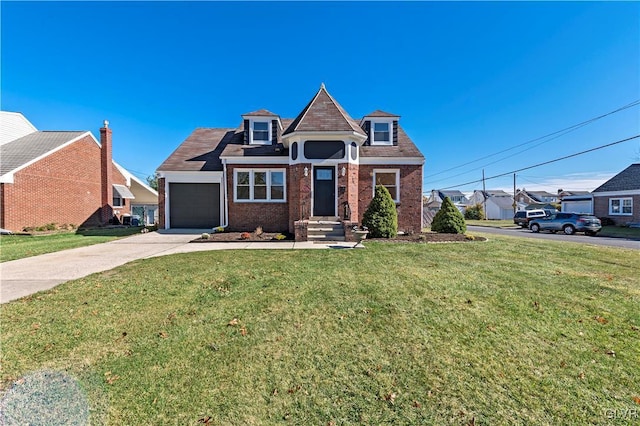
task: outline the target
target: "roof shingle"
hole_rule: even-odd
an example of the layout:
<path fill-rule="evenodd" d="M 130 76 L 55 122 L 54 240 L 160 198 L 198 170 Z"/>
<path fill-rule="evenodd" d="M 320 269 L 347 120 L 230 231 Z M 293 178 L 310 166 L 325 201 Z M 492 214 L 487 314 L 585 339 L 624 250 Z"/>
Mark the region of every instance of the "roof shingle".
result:
<path fill-rule="evenodd" d="M 594 190 L 593 192 L 624 191 L 635 190 L 640 190 L 640 163 L 636 163 L 631 165 L 616 175 Z"/>

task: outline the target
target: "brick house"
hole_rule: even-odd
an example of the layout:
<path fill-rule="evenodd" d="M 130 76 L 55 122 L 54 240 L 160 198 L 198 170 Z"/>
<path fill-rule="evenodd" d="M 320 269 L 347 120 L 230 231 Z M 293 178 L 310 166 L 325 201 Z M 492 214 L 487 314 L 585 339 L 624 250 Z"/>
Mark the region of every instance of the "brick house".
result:
<path fill-rule="evenodd" d="M 631 165 L 607 181 L 592 192 L 594 213 L 597 217 L 602 218 L 607 217 L 614 221 L 616 225 L 625 225 L 631 223 L 640 223 L 640 163 L 636 163 Z"/>
<path fill-rule="evenodd" d="M 420 233 L 422 210 L 422 181 L 424 157 L 399 124 L 399 116 L 377 110 L 359 120 L 353 119 L 333 98 L 323 85 L 297 117 L 289 120 L 264 109 L 242 115 L 242 122 L 238 128 L 198 128 L 158 167 L 159 185 L 160 228 L 209 228 L 221 226 L 233 231 L 252 231 L 260 225 L 264 231 L 295 233 L 297 241 L 315 237 L 330 239 L 350 238 L 349 230 L 353 224 L 359 223 L 374 194 L 375 184 L 386 185 L 397 205 L 399 230 Z M 324 235 L 317 227 L 329 229 Z"/>
<path fill-rule="evenodd" d="M 0 144 L 0 228 L 21 232 L 24 228 L 41 226 L 51 223 L 81 226 L 103 225 L 109 223 L 115 217 L 122 218 L 130 214 L 136 198 L 149 206 L 157 205 L 157 193 L 112 160 L 112 131 L 105 125 L 100 131 L 100 142 L 88 131 L 38 131 L 22 114 L 2 111 L 0 115 Z"/>

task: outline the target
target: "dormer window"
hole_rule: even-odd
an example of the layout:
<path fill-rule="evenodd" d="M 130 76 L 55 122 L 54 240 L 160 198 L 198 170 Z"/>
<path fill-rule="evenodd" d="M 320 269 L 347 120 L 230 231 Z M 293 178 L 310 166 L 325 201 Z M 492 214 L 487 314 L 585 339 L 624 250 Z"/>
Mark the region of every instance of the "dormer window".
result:
<path fill-rule="evenodd" d="M 251 144 L 269 144 L 271 140 L 270 129 L 270 122 L 266 121 L 253 121 L 251 129 Z"/>
<path fill-rule="evenodd" d="M 385 120 L 386 121 L 372 121 L 371 126 L 371 145 L 393 145 L 392 134 L 393 122 Z"/>

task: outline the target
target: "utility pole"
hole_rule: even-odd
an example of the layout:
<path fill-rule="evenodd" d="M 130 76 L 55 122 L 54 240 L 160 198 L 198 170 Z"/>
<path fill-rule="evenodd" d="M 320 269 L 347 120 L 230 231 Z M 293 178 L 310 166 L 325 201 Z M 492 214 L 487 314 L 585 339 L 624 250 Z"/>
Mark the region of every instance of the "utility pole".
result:
<path fill-rule="evenodd" d="M 515 216 L 517 208 L 516 193 L 516 175 L 514 172 L 513 179 L 513 208 L 514 216 Z"/>
<path fill-rule="evenodd" d="M 488 221 L 486 207 L 486 202 L 487 194 L 486 196 L 485 177 L 485 173 L 483 168 L 482 170 L 482 174 L 483 192 L 483 201 L 484 219 Z"/>

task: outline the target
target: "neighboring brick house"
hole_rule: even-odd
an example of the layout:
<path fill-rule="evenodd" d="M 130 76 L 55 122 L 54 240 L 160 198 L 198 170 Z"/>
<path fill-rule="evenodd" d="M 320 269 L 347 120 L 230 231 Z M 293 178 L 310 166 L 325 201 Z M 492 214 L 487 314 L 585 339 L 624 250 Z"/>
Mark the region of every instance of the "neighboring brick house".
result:
<path fill-rule="evenodd" d="M 264 109 L 245 114 L 239 128 L 198 128 L 158 167 L 160 202 L 160 228 L 208 228 L 223 226 L 235 231 L 252 231 L 260 225 L 265 231 L 295 233 L 298 240 L 311 239 L 311 228 L 317 223 L 338 228 L 333 236 L 349 238 L 349 230 L 352 224 L 361 222 L 365 210 L 373 197 L 375 184 L 386 185 L 397 205 L 399 230 L 409 232 L 420 232 L 422 211 L 422 181 L 424 157 L 399 124 L 399 116 L 377 110 L 359 120 L 353 119 L 331 96 L 323 85 L 295 119 L 286 119 Z"/>
<path fill-rule="evenodd" d="M 121 218 L 131 213 L 132 202 L 136 197 L 135 193 L 149 203 L 157 202 L 157 193 L 112 160 L 112 131 L 106 126 L 100 129 L 100 144 L 89 131 L 38 131 L 20 113 L 0 112 L 0 121 L 3 126 L 0 139 L 0 228 L 21 232 L 24 228 L 41 226 L 51 223 L 89 226 L 108 224 L 115 216 Z"/>
<path fill-rule="evenodd" d="M 600 218 L 607 217 L 614 221 L 616 225 L 625 225 L 631 223 L 640 223 L 640 163 L 636 163 L 631 165 L 607 181 L 592 192 L 594 215 Z"/>

